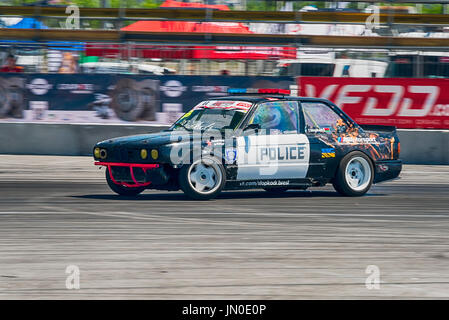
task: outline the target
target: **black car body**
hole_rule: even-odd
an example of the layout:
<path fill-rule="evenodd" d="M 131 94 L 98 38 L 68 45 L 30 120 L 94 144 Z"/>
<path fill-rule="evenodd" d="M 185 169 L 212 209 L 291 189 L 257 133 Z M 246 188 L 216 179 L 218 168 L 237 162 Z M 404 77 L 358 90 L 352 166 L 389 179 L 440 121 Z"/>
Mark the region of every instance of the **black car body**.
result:
<path fill-rule="evenodd" d="M 395 127 L 367 125 L 358 125 L 337 106 L 326 99 L 297 97 L 272 94 L 263 96 L 255 95 L 230 96 L 204 101 L 180 118 L 170 129 L 157 133 L 115 138 L 100 142 L 94 148 L 95 165 L 107 166 L 106 174 L 108 183 L 115 192 L 126 195 L 135 195 L 146 189 L 175 190 L 181 189 L 192 198 L 207 199 L 215 197 L 221 190 L 262 188 L 272 192 L 282 192 L 288 189 L 300 189 L 332 183 L 337 191 L 347 196 L 357 196 L 366 193 L 372 184 L 398 177 L 403 163 L 399 160 L 400 146 Z"/>

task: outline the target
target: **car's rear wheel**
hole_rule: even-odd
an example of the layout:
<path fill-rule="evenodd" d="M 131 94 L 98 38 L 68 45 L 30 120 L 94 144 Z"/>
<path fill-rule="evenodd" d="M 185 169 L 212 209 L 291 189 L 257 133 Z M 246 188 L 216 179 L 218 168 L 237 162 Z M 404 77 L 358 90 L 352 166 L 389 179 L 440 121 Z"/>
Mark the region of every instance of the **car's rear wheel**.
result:
<path fill-rule="evenodd" d="M 179 179 L 180 187 L 187 196 L 193 199 L 200 200 L 208 200 L 216 197 L 220 193 L 224 186 L 226 181 L 224 167 L 217 159 L 210 157 L 204 157 L 195 161 L 192 164 L 183 166 L 180 172 Z"/>
<path fill-rule="evenodd" d="M 109 171 L 110 170 L 106 169 L 106 178 L 108 185 L 109 186 L 111 190 L 120 195 L 125 196 L 135 196 L 139 194 L 145 190 L 145 188 L 143 187 L 128 187 L 120 185 L 117 184 L 113 182 L 110 176 Z"/>
<path fill-rule="evenodd" d="M 333 185 L 336 191 L 345 196 L 362 196 L 369 190 L 372 184 L 374 176 L 374 172 L 373 165 L 368 156 L 361 152 L 355 151 L 345 156 L 341 161 L 334 180 Z"/>

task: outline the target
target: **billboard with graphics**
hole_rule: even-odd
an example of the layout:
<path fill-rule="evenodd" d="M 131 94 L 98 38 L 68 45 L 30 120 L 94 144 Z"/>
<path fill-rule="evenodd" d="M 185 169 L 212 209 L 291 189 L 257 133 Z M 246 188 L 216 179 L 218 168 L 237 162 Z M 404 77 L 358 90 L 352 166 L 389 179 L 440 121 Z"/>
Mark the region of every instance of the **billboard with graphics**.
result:
<path fill-rule="evenodd" d="M 95 74 L 24 74 L 22 75 L 0 75 L 0 121 L 17 122 L 72 123 L 153 123 L 167 124 L 174 122 L 178 117 L 203 100 L 219 96 L 227 95 L 227 88 L 238 87 L 270 88 L 277 87 L 288 89 L 295 81 L 293 77 L 218 76 L 155 76 L 133 75 Z"/>
<path fill-rule="evenodd" d="M 449 79 L 366 78 L 307 77 L 299 77 L 297 81 L 301 96 L 321 97 L 329 99 L 340 107 L 359 124 L 368 124 L 391 125 L 401 128 L 449 129 Z"/>

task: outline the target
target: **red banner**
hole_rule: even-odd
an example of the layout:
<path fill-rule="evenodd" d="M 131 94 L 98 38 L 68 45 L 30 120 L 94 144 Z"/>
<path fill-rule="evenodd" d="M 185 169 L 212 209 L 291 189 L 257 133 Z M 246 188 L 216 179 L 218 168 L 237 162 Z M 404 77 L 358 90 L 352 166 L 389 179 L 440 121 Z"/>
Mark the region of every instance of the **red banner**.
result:
<path fill-rule="evenodd" d="M 449 129 L 449 79 L 418 79 L 396 78 L 364 78 L 310 77 L 297 77 L 300 96 L 318 97 L 325 98 L 333 102 L 358 123 L 363 124 L 393 125 L 399 128 Z"/>

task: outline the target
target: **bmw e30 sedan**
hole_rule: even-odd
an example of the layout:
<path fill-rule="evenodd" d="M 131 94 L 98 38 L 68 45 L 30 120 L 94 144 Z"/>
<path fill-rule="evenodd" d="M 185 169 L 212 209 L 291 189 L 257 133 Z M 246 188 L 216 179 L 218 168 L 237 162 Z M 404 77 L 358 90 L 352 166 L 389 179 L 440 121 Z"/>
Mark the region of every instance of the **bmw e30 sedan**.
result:
<path fill-rule="evenodd" d="M 372 184 L 399 177 L 403 163 L 399 160 L 400 144 L 395 127 L 357 124 L 337 106 L 325 99 L 288 96 L 288 90 L 268 89 L 251 90 L 235 89 L 232 95 L 201 102 L 175 122 L 170 128 L 159 133 L 114 138 L 97 143 L 93 152 L 96 165 L 106 167 L 106 180 L 111 189 L 118 194 L 130 196 L 139 194 L 146 189 L 181 190 L 191 198 L 205 200 L 214 198 L 223 190 L 235 190 L 259 188 L 278 193 L 291 189 L 305 189 L 331 183 L 337 192 L 346 196 L 360 196 L 365 194 Z"/>

